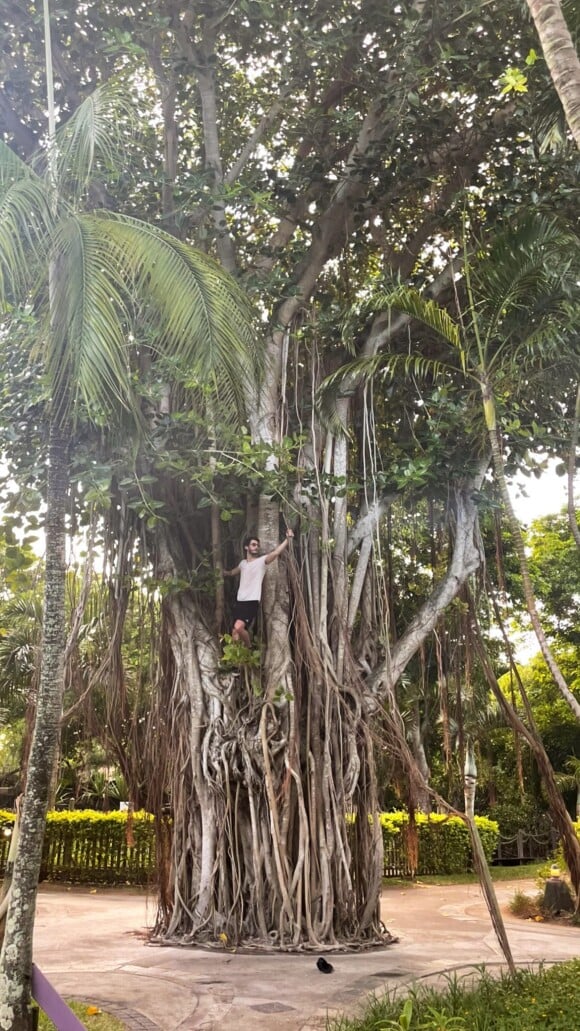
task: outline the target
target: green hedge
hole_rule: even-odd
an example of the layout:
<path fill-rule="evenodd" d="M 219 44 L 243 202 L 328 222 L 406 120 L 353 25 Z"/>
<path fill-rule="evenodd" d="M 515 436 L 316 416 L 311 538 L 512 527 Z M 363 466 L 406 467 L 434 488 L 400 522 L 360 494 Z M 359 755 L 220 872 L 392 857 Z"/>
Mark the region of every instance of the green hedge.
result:
<path fill-rule="evenodd" d="M 380 821 L 383 833 L 386 876 L 408 875 L 414 872 L 420 875 L 462 873 L 472 870 L 472 852 L 468 828 L 460 817 L 432 814 L 417 813 L 415 817 L 418 839 L 418 867 L 415 872 L 411 869 L 407 853 L 405 829 L 409 821 L 407 812 L 380 813 Z M 498 823 L 485 817 L 475 817 L 476 822 L 488 862 L 492 859 L 499 837 Z"/>
<path fill-rule="evenodd" d="M 133 844 L 128 844 L 128 814 L 124 812 L 106 813 L 90 810 L 48 812 L 40 878 L 55 881 L 97 884 L 144 884 L 152 881 L 155 871 L 155 841 L 153 817 L 149 814 L 141 812 L 133 814 L 131 824 Z M 0 809 L 0 873 L 5 869 L 10 840 L 9 832 L 14 820 L 14 814 Z"/>
<path fill-rule="evenodd" d="M 142 884 L 152 882 L 155 872 L 155 841 L 153 817 L 145 813 L 134 813 L 132 823 L 134 845 L 127 845 L 128 814 L 124 812 L 103 813 L 91 810 L 48 813 L 40 877 L 53 881 L 98 884 Z M 412 872 L 408 859 L 404 829 L 408 822 L 408 814 L 404 812 L 380 814 L 384 845 L 386 876 L 408 875 L 413 872 L 423 875 L 428 874 L 461 873 L 472 869 L 470 838 L 467 827 L 459 817 L 416 814 L 418 840 L 418 869 Z M 497 823 L 483 817 L 475 817 L 489 862 L 496 847 L 499 833 Z M 5 869 L 10 837 L 5 833 L 13 824 L 14 814 L 0 809 L 0 874 Z"/>

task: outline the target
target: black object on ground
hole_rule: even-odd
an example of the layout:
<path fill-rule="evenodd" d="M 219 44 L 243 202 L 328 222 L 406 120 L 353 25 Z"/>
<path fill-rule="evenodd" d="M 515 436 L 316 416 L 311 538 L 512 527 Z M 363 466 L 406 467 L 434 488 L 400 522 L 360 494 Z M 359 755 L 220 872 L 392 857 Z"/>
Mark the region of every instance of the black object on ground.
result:
<path fill-rule="evenodd" d="M 320 957 L 317 961 L 317 967 L 319 971 L 323 973 L 328 974 L 332 973 L 334 969 L 332 965 L 326 961 L 324 957 Z"/>

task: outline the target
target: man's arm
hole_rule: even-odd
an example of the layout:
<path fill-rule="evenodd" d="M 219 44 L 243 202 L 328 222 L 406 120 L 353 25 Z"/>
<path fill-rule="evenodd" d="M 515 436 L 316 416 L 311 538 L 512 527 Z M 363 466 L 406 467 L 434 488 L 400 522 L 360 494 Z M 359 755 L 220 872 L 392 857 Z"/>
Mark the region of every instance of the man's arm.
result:
<path fill-rule="evenodd" d="M 232 577 L 238 575 L 240 571 L 240 569 L 239 564 L 238 566 L 231 570 L 225 570 L 225 568 L 222 572 L 223 577 Z"/>
<path fill-rule="evenodd" d="M 266 555 L 265 564 L 268 565 L 275 561 L 283 551 L 287 548 L 289 540 L 294 537 L 294 533 L 292 529 L 288 528 L 286 531 L 286 539 L 270 552 Z"/>

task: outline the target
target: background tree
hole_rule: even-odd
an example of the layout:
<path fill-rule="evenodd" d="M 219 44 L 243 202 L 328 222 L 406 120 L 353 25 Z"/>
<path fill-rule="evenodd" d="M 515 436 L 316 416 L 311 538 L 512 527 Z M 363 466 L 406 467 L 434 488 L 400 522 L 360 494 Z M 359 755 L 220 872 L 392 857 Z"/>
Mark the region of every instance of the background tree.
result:
<path fill-rule="evenodd" d="M 515 514 L 508 489 L 498 400 L 503 392 L 509 407 L 521 408 L 512 391 L 514 363 L 525 361 L 528 375 L 536 375 L 544 363 L 557 355 L 562 359 L 563 382 L 577 360 L 574 321 L 577 302 L 576 271 L 579 253 L 578 240 L 539 218 L 496 237 L 486 255 L 484 242 L 477 243 L 479 253 L 476 261 L 466 256 L 463 265 L 465 295 L 462 300 L 456 287 L 457 321 L 450 320 L 446 310 L 414 292 L 402 288 L 375 300 L 375 306 L 403 311 L 428 325 L 443 337 L 455 352 L 468 388 L 473 381 L 481 393 L 485 428 L 497 481 L 519 563 L 526 606 L 542 652 L 560 691 L 579 720 L 580 707 L 558 668 L 539 618 L 522 532 Z M 383 367 L 392 376 L 397 368 L 408 368 L 421 374 L 430 370 L 436 376 L 448 376 L 448 359 L 391 354 L 355 360 L 349 367 L 349 374 L 373 375 Z M 557 258 L 563 259 L 559 270 L 554 266 Z M 519 415 L 515 417 L 515 426 L 522 425 Z M 525 307 L 530 320 L 521 317 Z"/>
<path fill-rule="evenodd" d="M 543 610 L 552 627 L 552 633 L 557 640 L 577 647 L 580 642 L 578 629 L 576 597 L 580 586 L 580 553 L 572 536 L 568 518 L 563 514 L 555 514 L 532 521 L 526 539 L 530 554 L 530 570 L 538 597 L 542 603 Z"/>

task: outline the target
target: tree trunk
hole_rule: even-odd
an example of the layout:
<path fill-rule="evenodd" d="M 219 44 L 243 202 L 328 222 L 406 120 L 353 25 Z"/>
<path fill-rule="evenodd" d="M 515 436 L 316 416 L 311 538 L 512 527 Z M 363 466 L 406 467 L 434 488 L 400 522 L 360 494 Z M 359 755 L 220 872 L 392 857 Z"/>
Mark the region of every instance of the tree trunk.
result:
<path fill-rule="evenodd" d="M 469 741 L 467 745 L 464 772 L 464 792 L 466 821 L 471 836 L 474 865 L 480 879 L 480 883 L 497 938 L 507 963 L 510 974 L 515 977 L 516 970 L 503 919 L 489 870 L 487 861 L 475 819 L 474 809 L 477 780 L 477 771 L 472 744 Z"/>
<path fill-rule="evenodd" d="M 379 823 L 372 743 L 361 698 L 352 684 L 346 693 L 317 655 L 313 639 L 302 641 L 297 651 L 305 656 L 304 666 L 291 665 L 288 631 L 287 585 L 283 591 L 284 563 L 279 561 L 268 568 L 267 578 L 277 572 L 264 596 L 264 621 L 268 638 L 263 682 L 259 670 L 243 669 L 236 674 L 219 674 L 217 645 L 190 593 L 169 593 L 164 602 L 165 632 L 171 658 L 165 673 L 161 708 L 169 714 L 173 768 L 171 796 L 175 832 L 169 885 L 162 885 L 163 899 L 172 898 L 166 912 L 159 913 L 157 932 L 165 941 L 218 946 L 244 943 L 285 950 L 375 944 L 385 940 L 378 911 L 382 871 L 382 835 Z M 262 500 L 261 532 L 268 547 L 278 542 L 278 508 Z M 171 578 L 174 542 L 168 537 L 160 562 Z M 304 607 L 296 625 L 308 627 Z"/>
<path fill-rule="evenodd" d="M 568 519 L 572 535 L 579 549 L 580 547 L 580 529 L 577 518 L 574 497 L 574 486 L 578 441 L 578 435 L 580 420 L 580 382 L 577 389 L 575 408 L 572 425 L 567 475 L 567 503 Z"/>
<path fill-rule="evenodd" d="M 431 797 L 428 788 L 430 776 L 430 771 L 421 732 L 421 719 L 418 702 L 416 703 L 413 715 L 413 720 L 409 734 L 410 738 L 411 749 L 418 768 L 424 781 L 424 789 L 419 792 L 415 801 L 418 809 L 425 813 L 430 813 L 432 810 Z"/>
<path fill-rule="evenodd" d="M 480 539 L 477 507 L 473 495 L 480 487 L 488 464 L 486 459 L 481 465 L 480 470 L 470 483 L 455 491 L 454 515 L 455 519 L 453 552 L 445 575 L 392 648 L 391 652 L 367 680 L 367 686 L 373 695 L 388 694 L 393 688 L 422 643 L 436 626 L 442 613 L 459 593 L 471 574 L 478 569 L 482 561 L 482 548 Z"/>
<path fill-rule="evenodd" d="M 580 62 L 569 30 L 559 0 L 526 0 L 536 27 L 546 62 L 563 107 L 568 125 L 578 148 L 580 148 Z"/>
<path fill-rule="evenodd" d="M 54 756 L 58 748 L 64 684 L 65 608 L 65 518 L 68 477 L 65 433 L 53 425 L 50 437 L 47 497 L 45 583 L 42 643 L 42 667 L 33 739 L 29 759 L 20 830 L 20 838 L 13 874 L 11 897 L 6 920 L 5 935 L 0 960 L 0 1028 L 4 1031 L 25 1031 L 29 1026 L 30 985 L 32 957 L 32 940 L 47 807 Z"/>
<path fill-rule="evenodd" d="M 1 891 L 0 892 L 0 949 L 4 937 L 5 923 L 10 899 L 13 871 L 19 838 L 20 824 L 20 807 L 21 799 L 17 798 L 15 806 L 15 816 L 7 859 L 5 873 Z"/>
<path fill-rule="evenodd" d="M 571 819 L 558 788 L 554 771 L 534 722 L 532 713 L 526 691 L 517 671 L 517 667 L 513 666 L 526 712 L 528 725 L 526 726 L 515 710 L 509 703 L 497 681 L 487 654 L 473 605 L 471 603 L 470 607 L 475 630 L 475 647 L 488 685 L 498 702 L 507 720 L 514 731 L 524 737 L 534 756 L 550 807 L 550 815 L 561 836 L 564 854 L 576 894 L 580 899 L 580 844 Z"/>

